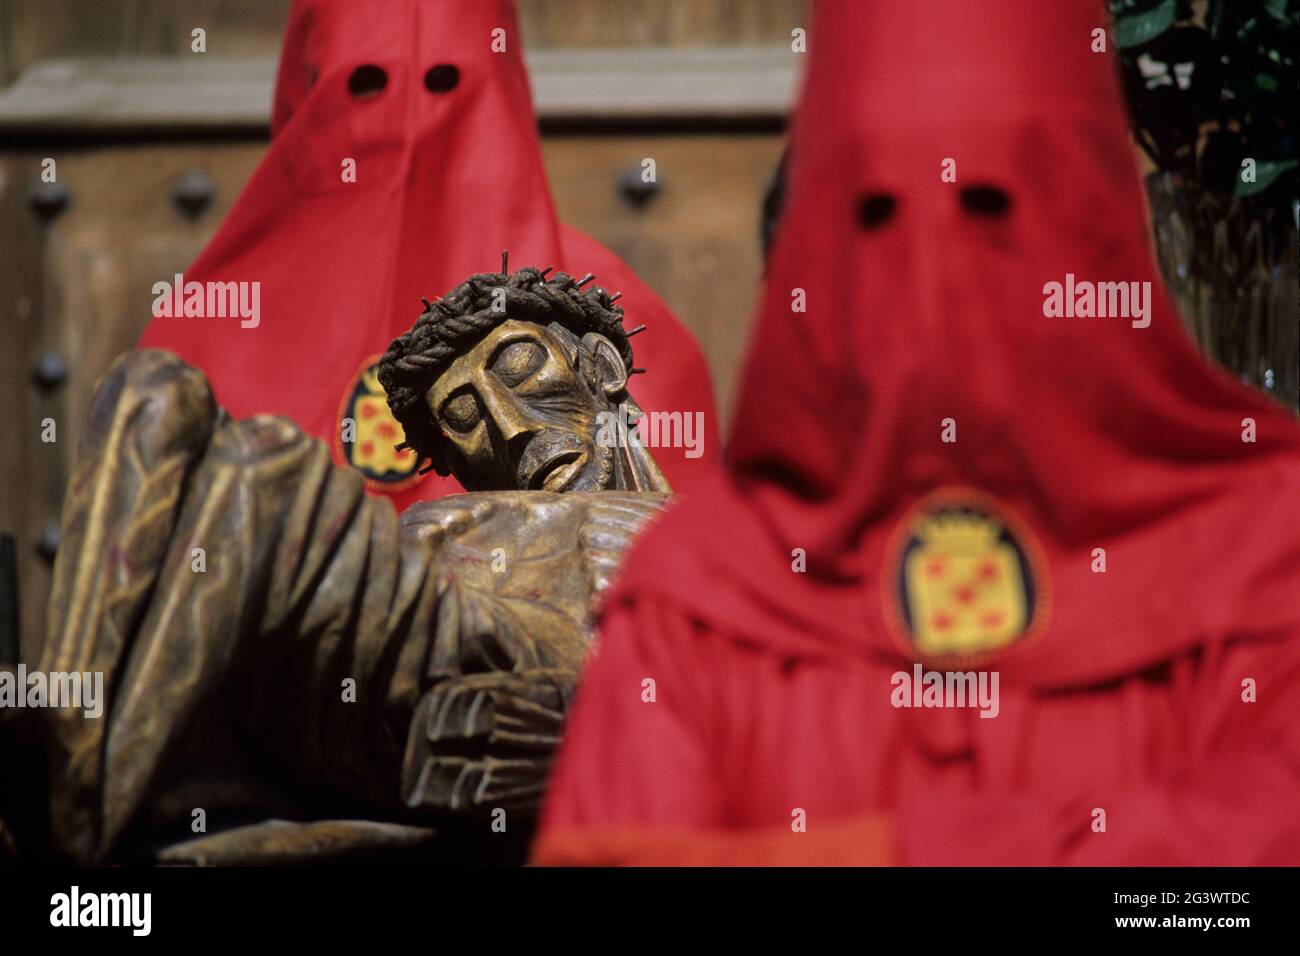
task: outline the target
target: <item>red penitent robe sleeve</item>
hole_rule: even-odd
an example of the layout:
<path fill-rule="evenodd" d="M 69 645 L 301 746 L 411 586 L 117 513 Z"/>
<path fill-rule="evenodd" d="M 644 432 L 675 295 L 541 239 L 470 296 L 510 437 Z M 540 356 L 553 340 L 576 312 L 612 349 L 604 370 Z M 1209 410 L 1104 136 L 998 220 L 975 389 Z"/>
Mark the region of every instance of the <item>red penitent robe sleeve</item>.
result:
<path fill-rule="evenodd" d="M 605 615 L 597 653 L 590 659 L 548 793 L 542 829 L 532 857 L 540 865 L 871 865 L 889 861 L 892 826 L 884 815 L 869 814 L 802 832 L 785 822 L 762 827 L 728 828 L 728 795 L 716 749 L 726 704 L 720 685 L 749 668 L 735 666 L 736 647 L 714 635 L 696 633 L 696 626 L 648 601 L 632 607 L 616 606 Z"/>
<path fill-rule="evenodd" d="M 630 826 L 701 828 L 722 824 L 721 784 L 712 755 L 706 709 L 709 680 L 699 661 L 678 652 L 690 643 L 689 624 L 651 604 L 613 608 L 605 615 L 598 642 L 589 657 L 548 793 L 544 825 L 560 831 L 592 826 L 604 828 Z"/>
<path fill-rule="evenodd" d="M 1133 768 L 1130 782 L 1077 786 L 1065 792 L 1044 784 L 1018 792 L 968 793 L 953 790 L 910 793 L 900 808 L 900 846 L 903 862 L 922 865 L 1295 865 L 1300 859 L 1300 641 L 1243 644 L 1191 654 L 1171 663 L 1166 674 L 1129 677 L 1163 684 L 1162 703 L 1182 726 L 1181 756 L 1151 755 L 1151 763 L 1165 766 L 1159 774 Z M 1256 701 L 1244 701 L 1246 679 L 1254 681 Z M 1097 810 L 1105 811 L 1105 831 L 1093 828 Z"/>
<path fill-rule="evenodd" d="M 584 681 L 553 782 L 534 859 L 548 864 L 739 865 L 784 864 L 1044 865 L 1294 865 L 1300 850 L 1300 648 L 1295 641 L 1254 642 L 1190 651 L 1158 668 L 1095 687 L 1049 692 L 1003 689 L 1003 715 L 987 722 L 975 717 L 969 762 L 934 759 L 907 725 L 936 715 L 869 706 L 889 677 L 838 665 L 801 667 L 786 676 L 780 660 L 693 625 L 650 601 L 608 612 L 599 653 Z M 794 835 L 781 807 L 808 806 L 808 828 Z M 643 680 L 655 679 L 655 702 L 642 701 Z M 763 772 L 727 773 L 737 761 Z M 1247 679 L 1254 681 L 1254 702 L 1243 699 Z"/>

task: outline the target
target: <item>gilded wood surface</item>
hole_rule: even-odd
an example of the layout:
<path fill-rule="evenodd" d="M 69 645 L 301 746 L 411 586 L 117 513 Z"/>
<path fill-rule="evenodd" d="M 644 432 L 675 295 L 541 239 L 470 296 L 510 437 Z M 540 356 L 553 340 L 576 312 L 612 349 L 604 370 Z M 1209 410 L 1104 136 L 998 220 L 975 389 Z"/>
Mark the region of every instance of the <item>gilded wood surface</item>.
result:
<path fill-rule="evenodd" d="M 53 707 L 19 713 L 45 753 L 55 854 L 83 862 L 107 860 L 184 828 L 199 807 L 212 831 L 231 829 L 257 813 L 343 827 L 243 831 L 228 845 L 202 841 L 180 853 L 224 859 L 262 847 L 272 858 L 336 845 L 341 852 L 396 838 L 378 823 L 458 830 L 487 827 L 494 812 L 512 813 L 518 830 L 534 816 L 591 630 L 591 612 L 630 542 L 668 496 L 650 492 L 479 492 L 416 505 L 399 519 L 388 501 L 366 496 L 360 474 L 334 465 L 324 444 L 271 415 L 233 421 L 215 406 L 204 375 L 165 352 L 143 350 L 119 358 L 96 390 L 67 494 L 41 672 L 103 673 L 106 699 L 102 718 L 88 719 L 79 708 Z M 348 813 L 365 816 L 355 827 L 337 818 Z"/>

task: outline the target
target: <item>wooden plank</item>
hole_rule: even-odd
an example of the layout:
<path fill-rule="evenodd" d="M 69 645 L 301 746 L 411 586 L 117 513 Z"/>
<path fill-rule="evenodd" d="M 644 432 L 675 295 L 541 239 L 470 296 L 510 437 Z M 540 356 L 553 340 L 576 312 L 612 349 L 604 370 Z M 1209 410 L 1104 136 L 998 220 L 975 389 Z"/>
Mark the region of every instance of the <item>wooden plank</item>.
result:
<path fill-rule="evenodd" d="M 220 130 L 264 134 L 269 118 L 276 60 L 264 57 L 177 56 L 173 57 L 87 57 L 43 61 L 27 69 L 12 87 L 0 94 L 0 134 L 53 135 L 82 134 L 109 136 L 168 130 Z M 785 47 L 730 47 L 722 48 L 569 49 L 536 51 L 528 57 L 538 115 L 542 123 L 781 122 L 789 108 L 802 58 Z"/>
<path fill-rule="evenodd" d="M 0 430 L 0 530 L 14 531 L 17 541 L 24 660 L 35 662 L 42 643 L 51 567 L 37 549 L 46 526 L 59 521 L 63 494 L 96 382 L 117 355 L 134 345 L 151 314 L 152 283 L 184 269 L 208 241 L 264 152 L 261 143 L 140 144 L 92 149 L 0 152 L 0 309 L 0 404 L 14 416 L 15 426 Z M 171 198 L 171 186 L 184 171 L 199 168 L 212 178 L 217 190 L 212 206 L 195 221 L 179 212 Z M 35 214 L 27 198 L 47 156 L 56 159 L 58 180 L 68 188 L 69 202 L 62 214 L 47 222 Z M 67 379 L 56 388 L 41 389 L 31 373 L 45 352 L 57 354 L 67 366 Z M 41 441 L 44 419 L 53 419 L 58 430 L 55 443 Z"/>
<path fill-rule="evenodd" d="M 61 488 L 67 481 L 66 461 L 75 439 L 67 423 L 64 389 L 39 389 L 32 374 L 42 353 L 53 346 L 53 333 L 59 323 L 53 314 L 55 294 L 48 288 L 47 250 L 58 227 L 58 220 L 49 225 L 36 215 L 28 199 L 30 184 L 40 175 L 42 155 L 0 154 L 0 296 L 0 403 L 10 420 L 10 426 L 0 431 L 0 528 L 15 535 L 21 617 L 20 631 L 22 659 L 32 663 L 39 652 L 51 579 L 51 565 L 38 554 L 37 546 L 47 522 L 58 519 Z M 52 419 L 56 426 L 53 443 L 42 441 L 46 419 Z"/>
<path fill-rule="evenodd" d="M 792 28 L 807 25 L 805 0 L 612 0 L 515 0 L 526 49 L 593 47 L 609 48 L 756 45 L 788 43 Z"/>
<path fill-rule="evenodd" d="M 723 47 L 719 48 L 671 48 L 580 50 L 542 50 L 528 57 L 538 115 L 542 122 L 572 121 L 585 122 L 642 120 L 661 121 L 782 121 L 792 101 L 801 57 L 786 47 Z"/>
<path fill-rule="evenodd" d="M 56 57 L 167 55 L 189 54 L 193 28 L 206 30 L 208 55 L 231 56 L 274 56 L 280 48 L 291 0 L 79 0 L 0 0 L 0 82 L 8 83 L 37 62 Z"/>
<path fill-rule="evenodd" d="M 280 48 L 290 6 L 289 0 L 96 0 L 0 0 L 0 85 L 14 81 L 29 66 L 52 57 L 172 55 L 188 54 L 194 26 L 206 29 L 210 56 L 274 56 Z M 792 28 L 807 26 L 805 0 L 515 0 L 525 49 L 760 45 L 788 43 Z"/>
<path fill-rule="evenodd" d="M 57 133 L 93 130 L 107 135 L 173 127 L 265 129 L 269 121 L 275 61 L 269 58 L 190 57 L 71 58 L 43 61 L 29 68 L 10 89 L 0 95 L 0 132 Z"/>

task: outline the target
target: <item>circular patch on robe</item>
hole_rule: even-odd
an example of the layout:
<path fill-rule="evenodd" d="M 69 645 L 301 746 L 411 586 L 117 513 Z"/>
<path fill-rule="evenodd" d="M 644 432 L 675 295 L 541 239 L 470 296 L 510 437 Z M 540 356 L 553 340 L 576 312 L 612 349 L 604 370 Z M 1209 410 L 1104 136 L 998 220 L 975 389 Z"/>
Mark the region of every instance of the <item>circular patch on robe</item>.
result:
<path fill-rule="evenodd" d="M 365 361 L 345 391 L 336 423 L 335 450 L 341 462 L 349 464 L 362 473 L 370 489 L 383 492 L 397 492 L 412 486 L 420 480 L 418 473 L 419 457 L 413 449 L 405 448 L 399 451 L 394 447 L 405 441 L 404 430 L 392 414 L 383 388 L 377 377 L 378 364 L 382 356 L 376 354 Z"/>
<path fill-rule="evenodd" d="M 1023 645 L 1043 630 L 1051 604 L 1043 551 L 1029 526 L 1009 508 L 990 496 L 972 489 L 945 489 L 928 496 L 908 511 L 887 543 L 883 597 L 888 627 L 910 658 L 929 663 L 970 665 L 984 662 Z"/>

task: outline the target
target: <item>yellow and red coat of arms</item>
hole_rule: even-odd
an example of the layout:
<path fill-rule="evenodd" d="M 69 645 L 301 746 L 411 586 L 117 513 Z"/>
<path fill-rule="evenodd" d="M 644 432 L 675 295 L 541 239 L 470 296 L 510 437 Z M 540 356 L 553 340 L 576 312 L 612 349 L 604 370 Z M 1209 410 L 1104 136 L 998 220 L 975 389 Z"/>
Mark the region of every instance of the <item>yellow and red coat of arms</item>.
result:
<path fill-rule="evenodd" d="M 377 377 L 380 355 L 375 355 L 366 360 L 345 391 L 336 422 L 335 449 L 340 461 L 351 465 L 363 474 L 368 487 L 376 491 L 395 492 L 409 487 L 421 480 L 418 474 L 419 456 L 410 448 L 396 449 L 404 440 L 404 430 L 391 413 L 384 390 Z"/>
<path fill-rule="evenodd" d="M 1045 565 L 1036 539 L 1026 525 L 993 498 L 974 491 L 952 490 L 934 494 L 909 511 L 891 538 L 884 577 L 886 618 L 908 653 L 926 662 L 971 664 L 990 659 L 1037 634 L 1045 623 L 1049 602 Z"/>

